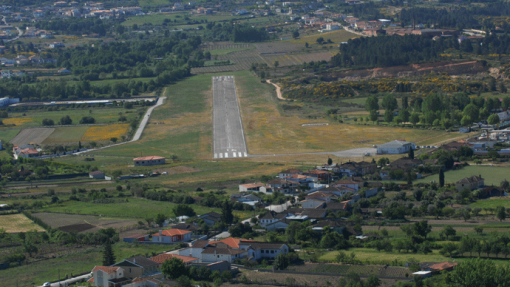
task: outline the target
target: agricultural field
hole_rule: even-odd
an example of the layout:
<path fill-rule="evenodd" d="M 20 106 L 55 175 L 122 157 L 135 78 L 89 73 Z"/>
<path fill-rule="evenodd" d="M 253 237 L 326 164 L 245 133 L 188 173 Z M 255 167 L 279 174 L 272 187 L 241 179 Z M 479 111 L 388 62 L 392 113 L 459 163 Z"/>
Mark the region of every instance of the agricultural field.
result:
<path fill-rule="evenodd" d="M 499 186 L 501 181 L 505 179 L 510 180 L 509 168 L 507 167 L 485 166 L 471 165 L 458 170 L 452 170 L 445 173 L 445 184 L 449 183 L 454 184 L 459 180 L 473 175 L 481 175 L 484 179 L 485 185 L 490 185 Z M 434 180 L 439 183 L 438 173 L 437 174 L 418 180 L 414 183 L 428 183 Z"/>
<path fill-rule="evenodd" d="M 342 264 L 306 263 L 306 264 L 295 266 L 289 267 L 288 270 L 303 272 L 330 273 L 347 274 L 351 272 L 354 272 L 364 276 L 371 275 L 391 277 L 399 277 L 406 278 L 405 273 L 411 274 L 409 269 L 401 267 L 397 267 L 377 265 L 354 265 Z"/>
<path fill-rule="evenodd" d="M 36 144 L 40 144 L 46 140 L 55 130 L 55 128 L 29 128 L 27 129 L 23 129 L 17 136 L 10 140 L 10 143 L 17 145 L 29 144 L 33 143 Z"/>
<path fill-rule="evenodd" d="M 67 142 L 71 142 L 75 143 L 81 141 L 83 134 L 90 128 L 86 126 L 79 126 L 75 127 L 59 127 L 55 128 L 53 132 L 42 142 L 45 144 L 53 144 Z"/>
<path fill-rule="evenodd" d="M 15 125 L 16 128 L 41 127 L 43 119 L 50 119 L 54 121 L 55 125 L 58 125 L 59 119 L 68 115 L 72 118 L 72 124 L 76 125 L 79 124 L 81 118 L 86 117 L 93 117 L 96 124 L 108 124 L 117 123 L 121 113 L 126 118 L 128 122 L 136 118 L 138 111 L 142 111 L 143 109 L 138 109 L 128 110 L 121 108 L 116 108 L 110 107 L 106 108 L 92 107 L 72 109 L 72 108 L 61 107 L 58 111 L 40 110 L 29 110 L 21 112 L 10 112 L 8 118 L 2 120 L 5 125 Z"/>
<path fill-rule="evenodd" d="M 39 218 L 49 225 L 53 228 L 58 228 L 62 230 L 71 231 L 80 231 L 80 225 L 88 225 L 89 228 L 82 231 L 86 232 L 96 232 L 100 229 L 108 228 L 111 227 L 115 229 L 126 226 L 136 225 L 137 221 L 132 219 L 112 218 L 89 215 L 68 214 L 52 213 L 35 213 L 32 215 Z"/>
<path fill-rule="evenodd" d="M 130 218 L 143 219 L 148 217 L 155 218 L 157 214 L 161 213 L 172 217 L 172 208 L 177 205 L 172 203 L 133 198 L 126 199 L 117 200 L 117 202 L 109 204 L 98 204 L 90 202 L 69 201 L 58 205 L 53 205 L 40 209 L 44 212 L 61 213 L 88 215 L 98 215 L 110 217 Z M 198 214 L 203 214 L 212 211 L 220 211 L 216 208 L 211 208 L 194 205 L 192 206 Z"/>
<path fill-rule="evenodd" d="M 129 124 L 112 124 L 114 125 L 99 126 L 89 127 L 85 132 L 81 138 L 82 141 L 107 141 L 112 138 L 116 138 L 120 139 L 122 136 L 126 135 L 129 129 Z"/>
<path fill-rule="evenodd" d="M 231 71 L 248 71 L 253 63 L 264 64 L 273 67 L 275 61 L 278 61 L 280 67 L 304 64 L 304 62 L 330 60 L 334 54 L 328 51 L 314 50 L 306 52 L 301 51 L 301 48 L 294 44 L 286 42 L 273 42 L 252 44 L 238 44 L 221 42 L 223 43 L 208 45 L 204 45 L 202 49 L 205 51 L 210 51 L 214 59 L 221 61 L 230 61 L 234 63 L 233 65 L 223 66 L 197 67 L 192 69 L 192 73 L 211 73 Z"/>
<path fill-rule="evenodd" d="M 39 232 L 44 231 L 44 229 L 32 221 L 23 214 L 19 213 L 21 214 L 0 215 L 0 228 L 2 228 L 8 233 L 13 233 L 26 232 L 30 231 L 35 230 Z"/>

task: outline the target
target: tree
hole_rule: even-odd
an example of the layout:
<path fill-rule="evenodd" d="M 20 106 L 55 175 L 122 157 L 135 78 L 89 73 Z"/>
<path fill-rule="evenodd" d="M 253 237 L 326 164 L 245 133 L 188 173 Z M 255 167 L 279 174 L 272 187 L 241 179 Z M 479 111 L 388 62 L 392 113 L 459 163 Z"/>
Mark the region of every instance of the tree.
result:
<path fill-rule="evenodd" d="M 279 254 L 278 254 L 274 262 L 274 265 L 273 265 L 276 270 L 283 270 L 287 268 L 289 264 L 289 259 L 285 254 L 281 253 Z"/>
<path fill-rule="evenodd" d="M 392 122 L 393 118 L 393 111 L 388 109 L 386 109 L 385 112 L 384 116 L 384 120 L 389 123 Z"/>
<path fill-rule="evenodd" d="M 413 126 L 417 126 L 415 125 L 420 121 L 419 116 L 416 112 L 414 112 L 411 114 L 410 121 L 412 125 L 413 123 Z"/>
<path fill-rule="evenodd" d="M 176 258 L 175 257 L 168 260 L 164 261 L 161 268 L 162 273 L 170 279 L 176 279 L 182 276 L 187 276 L 188 274 L 188 270 L 182 259 Z"/>
<path fill-rule="evenodd" d="M 395 97 L 391 94 L 388 94 L 384 96 L 382 103 L 383 108 L 387 110 L 393 111 L 398 107 L 398 103 Z"/>
<path fill-rule="evenodd" d="M 293 31 L 292 36 L 294 39 L 298 38 L 300 35 L 298 30 L 297 29 Z"/>
<path fill-rule="evenodd" d="M 52 126 L 54 125 L 54 121 L 51 119 L 43 119 L 42 121 L 42 125 L 45 126 Z"/>
<path fill-rule="evenodd" d="M 71 125 L 72 123 L 72 119 L 67 115 L 63 117 L 62 117 L 59 122 L 60 125 Z"/>
<path fill-rule="evenodd" d="M 116 143 L 118 139 L 115 137 L 113 137 L 109 140 L 112 141 L 114 143 Z"/>
<path fill-rule="evenodd" d="M 483 227 L 479 226 L 476 226 L 474 229 L 475 232 L 479 235 L 483 234 Z"/>
<path fill-rule="evenodd" d="M 443 168 L 440 168 L 439 171 L 439 185 L 440 187 L 444 187 L 445 182 L 445 178 Z"/>
<path fill-rule="evenodd" d="M 274 66 L 276 69 L 279 65 L 279 61 L 274 61 Z"/>
<path fill-rule="evenodd" d="M 181 216 L 185 215 L 191 217 L 196 215 L 196 214 L 192 207 L 186 204 L 180 204 L 175 207 L 172 210 L 175 216 Z"/>
<path fill-rule="evenodd" d="M 502 181 L 501 180 L 500 186 L 504 191 L 508 192 L 510 190 L 509 187 L 510 189 L 510 184 L 506 179 Z"/>
<path fill-rule="evenodd" d="M 378 277 L 374 275 L 370 275 L 367 279 L 366 281 L 366 285 L 364 286 L 371 287 L 377 287 L 381 285 L 381 281 Z"/>
<path fill-rule="evenodd" d="M 409 159 L 414 159 L 414 151 L 412 147 L 409 149 L 408 156 Z"/>
<path fill-rule="evenodd" d="M 510 273 L 507 266 L 503 265 L 495 265 L 494 261 L 478 258 L 476 259 L 472 259 L 460 262 L 454 269 L 454 270 L 447 275 L 445 281 L 448 286 L 482 286 L 486 287 L 493 286 L 507 286 L 510 281 Z"/>
<path fill-rule="evenodd" d="M 370 110 L 370 120 L 374 122 L 375 123 L 378 119 L 378 117 L 377 110 L 373 109 L 375 110 Z"/>
<path fill-rule="evenodd" d="M 450 236 L 455 236 L 456 234 L 456 230 L 452 227 L 450 225 L 446 225 L 448 226 L 445 226 L 441 232 L 445 237 L 446 235 L 447 241 Z"/>
<path fill-rule="evenodd" d="M 104 245 L 103 254 L 103 266 L 110 266 L 114 264 L 116 259 L 114 253 L 109 239 L 107 239 Z"/>
<path fill-rule="evenodd" d="M 497 114 L 493 114 L 489 116 L 487 122 L 491 125 L 495 125 L 500 123 L 500 119 L 498 115 Z"/>
<path fill-rule="evenodd" d="M 473 122 L 477 122 L 479 117 L 479 108 L 475 105 L 471 103 L 464 108 L 463 113 L 464 116 L 469 116 L 470 118 Z"/>
<path fill-rule="evenodd" d="M 322 37 L 320 37 L 316 39 L 316 41 L 318 44 L 322 44 L 324 42 L 324 38 Z"/>
<path fill-rule="evenodd" d="M 368 97 L 365 102 L 365 109 L 368 111 L 377 110 L 375 111 L 379 110 L 379 108 L 378 99 L 376 95 L 371 95 L 373 96 Z"/>
<path fill-rule="evenodd" d="M 504 207 L 500 206 L 498 208 L 497 206 L 497 211 L 496 215 L 499 220 L 502 221 L 506 219 L 506 209 Z"/>
<path fill-rule="evenodd" d="M 224 204 L 222 208 L 222 216 L 221 218 L 224 223 L 228 224 L 232 224 L 234 218 L 232 212 L 232 207 L 228 200 L 225 200 Z"/>
<path fill-rule="evenodd" d="M 160 213 L 156 215 L 155 223 L 157 224 L 161 227 L 166 219 L 166 216 L 164 214 Z"/>
<path fill-rule="evenodd" d="M 183 276 L 179 276 L 176 281 L 178 287 L 191 287 L 194 285 L 192 285 L 190 280 L 188 276 L 182 275 Z"/>
<path fill-rule="evenodd" d="M 331 158 L 328 158 L 328 162 L 327 160 L 328 165 L 332 165 L 332 161 L 333 162 Z"/>

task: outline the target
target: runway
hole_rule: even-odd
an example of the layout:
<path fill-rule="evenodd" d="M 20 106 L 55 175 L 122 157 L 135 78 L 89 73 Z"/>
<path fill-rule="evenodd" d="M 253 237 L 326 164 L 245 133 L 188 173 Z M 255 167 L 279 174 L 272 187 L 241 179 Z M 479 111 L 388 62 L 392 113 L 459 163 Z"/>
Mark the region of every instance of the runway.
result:
<path fill-rule="evenodd" d="M 212 78 L 213 94 L 213 156 L 215 159 L 236 158 L 248 157 L 246 144 L 238 100 L 236 92 L 234 76 L 220 76 Z"/>

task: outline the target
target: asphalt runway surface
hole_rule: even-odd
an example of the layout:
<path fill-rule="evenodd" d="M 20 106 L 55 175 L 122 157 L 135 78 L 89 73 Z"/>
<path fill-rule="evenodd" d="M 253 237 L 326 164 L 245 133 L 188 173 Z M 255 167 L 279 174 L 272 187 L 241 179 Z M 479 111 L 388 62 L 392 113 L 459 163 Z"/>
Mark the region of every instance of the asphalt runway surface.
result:
<path fill-rule="evenodd" d="M 246 143 L 243 129 L 238 100 L 236 92 L 234 76 L 219 76 L 212 78 L 213 94 L 213 155 L 215 159 L 233 158 L 248 157 Z"/>

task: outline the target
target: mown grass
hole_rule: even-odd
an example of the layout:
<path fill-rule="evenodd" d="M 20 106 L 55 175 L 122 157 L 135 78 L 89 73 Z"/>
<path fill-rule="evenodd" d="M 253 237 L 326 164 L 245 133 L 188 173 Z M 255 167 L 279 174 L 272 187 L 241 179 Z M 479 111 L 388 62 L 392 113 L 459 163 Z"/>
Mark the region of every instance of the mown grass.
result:
<path fill-rule="evenodd" d="M 157 214 L 161 213 L 167 216 L 173 216 L 172 208 L 178 204 L 135 198 L 126 198 L 111 204 L 98 204 L 90 202 L 80 202 L 68 201 L 61 204 L 48 206 L 39 210 L 42 212 L 50 212 L 65 213 L 82 214 L 99 215 L 115 217 L 132 218 L 144 219 L 145 218 L 155 218 Z M 216 208 L 211 208 L 195 205 L 191 205 L 197 214 L 203 214 L 212 211 L 220 211 Z"/>
<path fill-rule="evenodd" d="M 509 168 L 505 167 L 487 166 L 481 166 L 471 165 L 458 170 L 449 171 L 445 173 L 445 183 L 450 183 L 454 184 L 461 179 L 471 176 L 476 175 L 476 176 L 481 175 L 484 179 L 485 185 L 492 185 L 499 186 L 501 181 L 505 179 L 510 180 L 510 175 Z M 436 174 L 431 176 L 418 180 L 414 183 L 428 183 L 433 180 L 439 181 L 439 176 L 440 175 Z"/>
<path fill-rule="evenodd" d="M 26 232 L 34 230 L 40 231 L 44 231 L 44 229 L 22 214 L 13 214 L 11 215 L 0 215 L 0 228 L 3 228 L 5 232 L 9 233 L 13 233 Z"/>
<path fill-rule="evenodd" d="M 90 272 L 95 265 L 102 265 L 102 247 L 91 248 L 79 250 L 73 249 L 72 254 L 66 255 L 53 259 L 49 259 L 3 270 L 0 270 L 0 278 L 2 278 L 2 286 L 40 286 L 45 282 L 54 282 L 58 280 L 58 273 L 63 280 L 66 275 L 70 276 Z M 176 249 L 176 245 L 139 245 L 124 243 L 123 242 L 112 245 L 117 262 L 135 255 L 141 255 L 146 256 L 147 252 L 151 256 L 152 252 L 159 253 Z"/>

